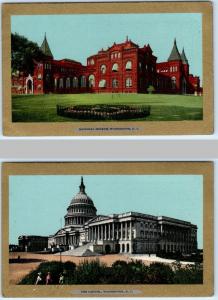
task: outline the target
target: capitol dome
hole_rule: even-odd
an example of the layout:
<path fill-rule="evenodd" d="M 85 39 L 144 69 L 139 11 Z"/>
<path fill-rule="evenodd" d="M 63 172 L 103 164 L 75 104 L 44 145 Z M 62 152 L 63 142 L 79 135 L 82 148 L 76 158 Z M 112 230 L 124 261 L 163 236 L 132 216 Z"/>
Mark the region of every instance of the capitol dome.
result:
<path fill-rule="evenodd" d="M 81 183 L 79 187 L 79 191 L 73 198 L 68 208 L 67 209 L 67 214 L 65 217 L 65 227 L 71 226 L 74 225 L 82 225 L 90 219 L 96 216 L 97 209 L 96 209 L 92 200 L 86 193 L 85 190 L 85 186 L 83 181 L 83 177 L 81 177 Z"/>

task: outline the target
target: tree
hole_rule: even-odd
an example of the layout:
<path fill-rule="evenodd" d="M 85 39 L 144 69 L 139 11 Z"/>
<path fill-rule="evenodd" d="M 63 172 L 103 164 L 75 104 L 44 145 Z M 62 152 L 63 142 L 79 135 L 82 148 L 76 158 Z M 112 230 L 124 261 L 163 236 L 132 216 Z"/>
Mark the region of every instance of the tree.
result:
<path fill-rule="evenodd" d="M 18 71 L 20 71 L 28 74 L 32 74 L 34 69 L 34 60 L 42 60 L 45 56 L 42 51 L 38 46 L 37 44 L 20 35 L 17 33 L 13 34 L 12 32 L 11 37 L 11 65 L 12 73 Z"/>
<path fill-rule="evenodd" d="M 147 87 L 147 91 L 149 94 L 153 94 L 151 93 L 155 92 L 155 88 L 151 85 L 149 85 L 148 89 Z"/>

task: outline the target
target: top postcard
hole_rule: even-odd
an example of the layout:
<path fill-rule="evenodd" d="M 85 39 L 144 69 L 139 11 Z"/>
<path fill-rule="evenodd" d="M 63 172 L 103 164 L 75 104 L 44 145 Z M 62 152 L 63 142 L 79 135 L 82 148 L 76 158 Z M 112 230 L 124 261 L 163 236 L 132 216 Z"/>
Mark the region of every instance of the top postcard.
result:
<path fill-rule="evenodd" d="M 3 122 L 4 134 L 11 136 L 38 136 L 42 135 L 71 136 L 158 135 L 213 134 L 213 82 L 212 37 L 212 4 L 208 2 L 138 2 L 118 3 L 33 3 L 3 4 Z"/>

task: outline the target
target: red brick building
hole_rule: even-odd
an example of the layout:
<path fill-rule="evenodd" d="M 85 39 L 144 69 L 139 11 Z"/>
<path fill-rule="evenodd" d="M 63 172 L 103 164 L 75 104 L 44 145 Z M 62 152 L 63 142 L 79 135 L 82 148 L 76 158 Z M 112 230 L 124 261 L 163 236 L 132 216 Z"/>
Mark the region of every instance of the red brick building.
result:
<path fill-rule="evenodd" d="M 12 75 L 12 93 L 40 94 L 51 93 L 146 93 L 149 86 L 153 86 L 156 93 L 175 93 L 186 94 L 201 93 L 200 81 L 199 77 L 189 74 L 189 65 L 184 50 L 180 55 L 175 41 L 170 55 L 167 62 L 157 63 L 157 57 L 153 55 L 153 52 L 149 44 L 145 45 L 141 48 L 127 37 L 125 42 L 118 44 L 115 43 L 106 49 L 102 49 L 96 54 L 88 57 L 86 66 L 74 60 L 69 59 L 55 60 L 50 49 L 45 35 L 41 48 L 45 55 L 45 60 L 35 63 L 34 73 L 27 75 L 17 73 Z"/>

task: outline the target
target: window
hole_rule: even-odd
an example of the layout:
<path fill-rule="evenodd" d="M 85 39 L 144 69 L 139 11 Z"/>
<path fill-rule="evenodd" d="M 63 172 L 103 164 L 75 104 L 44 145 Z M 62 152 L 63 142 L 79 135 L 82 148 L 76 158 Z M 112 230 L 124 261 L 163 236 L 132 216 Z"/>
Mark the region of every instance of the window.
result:
<path fill-rule="evenodd" d="M 103 79 L 99 81 L 99 87 L 101 88 L 105 88 L 106 86 L 106 81 L 107 80 Z"/>
<path fill-rule="evenodd" d="M 86 87 L 86 77 L 83 75 L 81 78 L 81 87 Z"/>
<path fill-rule="evenodd" d="M 54 81 L 55 88 L 57 88 L 57 81 L 58 81 L 56 77 Z"/>
<path fill-rule="evenodd" d="M 121 53 L 119 51 L 118 56 L 119 59 L 121 57 Z"/>
<path fill-rule="evenodd" d="M 106 73 L 106 65 L 102 65 L 101 68 L 101 73 L 104 74 Z"/>
<path fill-rule="evenodd" d="M 172 88 L 175 89 L 176 87 L 176 78 L 173 76 L 171 79 Z"/>
<path fill-rule="evenodd" d="M 132 62 L 131 61 L 127 61 L 126 66 L 126 70 L 132 70 Z"/>
<path fill-rule="evenodd" d="M 117 88 L 118 86 L 118 80 L 117 79 L 113 79 L 112 82 L 112 86 L 113 88 Z"/>
<path fill-rule="evenodd" d="M 94 63 L 94 59 L 91 59 L 90 61 L 90 65 L 94 65 L 95 61 Z"/>
<path fill-rule="evenodd" d="M 73 79 L 73 88 L 78 88 L 78 79 L 79 78 L 75 77 Z"/>
<path fill-rule="evenodd" d="M 112 67 L 112 71 L 115 72 L 119 71 L 118 70 L 118 64 L 116 63 L 114 63 Z"/>
<path fill-rule="evenodd" d="M 50 83 L 50 75 L 48 74 L 46 74 L 46 82 L 49 83 Z"/>
<path fill-rule="evenodd" d="M 89 77 L 89 87 L 95 87 L 95 79 L 94 75 L 91 74 Z"/>
<path fill-rule="evenodd" d="M 42 74 L 40 72 L 38 75 L 38 80 L 41 80 L 42 78 Z"/>
<path fill-rule="evenodd" d="M 70 88 L 70 79 L 69 76 L 66 80 L 66 88 Z"/>
<path fill-rule="evenodd" d="M 59 83 L 59 88 L 63 88 L 63 78 L 60 78 Z"/>
<path fill-rule="evenodd" d="M 126 81 L 126 87 L 132 87 L 132 79 L 131 78 L 127 78 Z"/>

